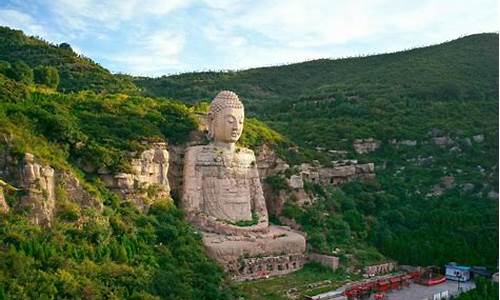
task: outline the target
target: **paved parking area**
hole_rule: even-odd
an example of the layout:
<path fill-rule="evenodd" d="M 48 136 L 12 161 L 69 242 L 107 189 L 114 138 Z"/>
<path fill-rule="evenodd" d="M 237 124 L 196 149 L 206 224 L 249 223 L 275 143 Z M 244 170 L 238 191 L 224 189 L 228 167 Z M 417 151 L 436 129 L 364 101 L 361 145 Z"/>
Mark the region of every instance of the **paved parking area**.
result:
<path fill-rule="evenodd" d="M 448 291 L 449 296 L 458 294 L 458 285 L 456 281 L 447 281 L 443 283 L 435 286 L 425 286 L 417 284 L 410 284 L 409 288 L 405 288 L 398 290 L 392 290 L 385 295 L 388 300 L 439 300 L 446 298 L 435 297 L 434 295 L 438 294 L 443 295 L 443 292 Z M 475 288 L 475 285 L 473 281 L 465 282 L 466 283 L 461 282 L 460 285 L 462 292 Z M 369 299 L 374 299 L 373 296 Z"/>

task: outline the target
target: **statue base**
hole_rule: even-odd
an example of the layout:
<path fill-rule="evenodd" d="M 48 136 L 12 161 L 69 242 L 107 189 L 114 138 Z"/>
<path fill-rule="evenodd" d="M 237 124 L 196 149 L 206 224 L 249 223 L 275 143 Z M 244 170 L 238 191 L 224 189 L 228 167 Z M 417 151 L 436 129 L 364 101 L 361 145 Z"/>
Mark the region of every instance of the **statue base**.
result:
<path fill-rule="evenodd" d="M 225 271 L 229 273 L 234 280 L 246 280 L 262 278 L 290 273 L 302 268 L 305 261 L 305 254 L 306 244 L 304 236 L 287 228 L 279 226 L 269 226 L 269 231 L 265 233 L 255 233 L 238 236 L 231 236 L 213 233 L 203 232 L 203 242 L 207 250 L 208 255 L 224 266 Z"/>

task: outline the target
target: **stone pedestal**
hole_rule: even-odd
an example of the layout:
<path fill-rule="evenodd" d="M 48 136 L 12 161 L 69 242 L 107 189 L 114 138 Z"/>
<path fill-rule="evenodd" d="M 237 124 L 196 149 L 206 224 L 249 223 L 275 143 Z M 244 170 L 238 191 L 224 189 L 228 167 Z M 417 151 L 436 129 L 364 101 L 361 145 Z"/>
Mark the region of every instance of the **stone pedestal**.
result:
<path fill-rule="evenodd" d="M 271 225 L 268 232 L 264 234 L 260 234 L 243 236 L 231 236 L 214 233 L 203 233 L 203 241 L 207 251 L 208 255 L 223 265 L 226 271 L 236 280 L 254 279 L 268 276 L 281 275 L 295 271 L 303 266 L 305 259 L 304 255 L 306 244 L 304 236 L 285 227 L 275 226 Z"/>

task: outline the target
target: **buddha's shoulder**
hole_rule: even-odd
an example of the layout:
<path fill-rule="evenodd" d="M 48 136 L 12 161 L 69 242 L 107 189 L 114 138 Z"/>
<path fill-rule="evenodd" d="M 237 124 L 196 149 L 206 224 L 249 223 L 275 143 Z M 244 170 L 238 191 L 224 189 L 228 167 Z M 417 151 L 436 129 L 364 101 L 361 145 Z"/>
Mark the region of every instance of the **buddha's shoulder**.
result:
<path fill-rule="evenodd" d="M 196 163 L 205 162 L 210 163 L 218 161 L 217 157 L 222 156 L 222 150 L 214 146 L 209 144 L 210 145 L 205 145 L 191 146 L 186 148 L 184 157 L 186 162 L 198 162 Z M 238 147 L 235 149 L 235 153 L 239 160 L 244 161 L 248 161 L 250 163 L 255 161 L 255 156 L 253 151 L 247 148 L 242 147 Z"/>
<path fill-rule="evenodd" d="M 238 147 L 236 150 L 236 152 L 243 156 L 248 157 L 255 157 L 255 156 L 254 152 L 250 149 L 243 147 Z"/>
<path fill-rule="evenodd" d="M 186 160 L 197 160 L 214 156 L 215 152 L 216 151 L 212 145 L 198 145 L 196 146 L 191 146 L 186 148 L 185 153 L 184 155 Z"/>

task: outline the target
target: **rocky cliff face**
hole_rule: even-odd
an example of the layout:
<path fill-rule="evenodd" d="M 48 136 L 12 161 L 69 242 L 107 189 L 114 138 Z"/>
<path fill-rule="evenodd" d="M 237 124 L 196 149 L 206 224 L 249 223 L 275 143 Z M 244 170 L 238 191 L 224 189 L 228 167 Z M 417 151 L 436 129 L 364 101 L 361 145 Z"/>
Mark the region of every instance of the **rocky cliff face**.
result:
<path fill-rule="evenodd" d="M 111 174 L 105 171 L 101 170 L 100 175 L 105 185 L 111 190 L 119 194 L 123 199 L 131 201 L 141 210 L 147 210 L 152 202 L 159 199 L 165 199 L 170 198 L 170 187 L 168 178 L 169 166 L 169 153 L 166 149 L 166 143 L 152 143 L 150 148 L 144 151 L 136 158 L 131 159 L 132 173 L 121 173 Z"/>
<path fill-rule="evenodd" d="M 265 144 L 256 150 L 256 160 L 260 178 L 262 180 L 268 176 L 276 174 L 289 168 L 290 166 L 276 154 L 272 148 Z"/>
<path fill-rule="evenodd" d="M 23 159 L 18 159 L 12 156 L 8 150 L 0 152 L 0 175 L 5 181 L 1 186 L 3 187 L 0 197 L 0 209 L 5 212 L 9 209 L 3 195 L 3 188 L 8 188 L 11 190 L 17 190 L 18 200 L 12 209 L 27 211 L 29 219 L 35 224 L 50 226 L 58 209 L 58 204 L 62 201 L 71 201 L 83 208 L 87 207 L 94 208 L 98 210 L 102 210 L 102 202 L 97 196 L 90 193 L 83 187 L 77 177 L 68 170 L 56 170 L 52 166 L 42 163 L 33 155 L 29 153 L 25 153 Z M 56 191 L 59 187 L 66 199 L 59 199 Z"/>
<path fill-rule="evenodd" d="M 299 166 L 291 167 L 284 161 L 278 157 L 274 151 L 267 145 L 263 145 L 257 151 L 257 164 L 267 204 L 268 209 L 271 215 L 280 216 L 285 202 L 289 200 L 302 205 L 314 201 L 313 197 L 306 192 L 304 188 L 304 181 L 308 181 L 314 183 L 319 184 L 325 187 L 330 186 L 338 186 L 354 180 L 367 180 L 375 177 L 375 167 L 373 163 L 359 164 L 357 160 L 346 160 L 332 161 L 330 166 L 324 166 L 317 163 L 304 163 Z M 287 186 L 286 190 L 275 191 L 266 181 L 266 177 L 281 174 L 282 177 L 286 170 L 294 174 L 286 179 Z"/>
<path fill-rule="evenodd" d="M 47 165 L 42 165 L 36 162 L 33 155 L 26 152 L 22 167 L 20 171 L 21 181 L 21 186 L 25 194 L 21 197 L 20 208 L 28 210 L 33 223 L 43 225 L 49 225 L 53 217 L 56 202 L 55 199 L 55 188 L 54 169 Z"/>
<path fill-rule="evenodd" d="M 340 161 L 332 161 L 331 166 L 325 166 L 305 163 L 300 165 L 299 172 L 303 179 L 325 186 L 338 186 L 357 179 L 365 180 L 375 177 L 375 167 L 373 163 L 359 164 L 357 160 L 342 160 Z"/>

